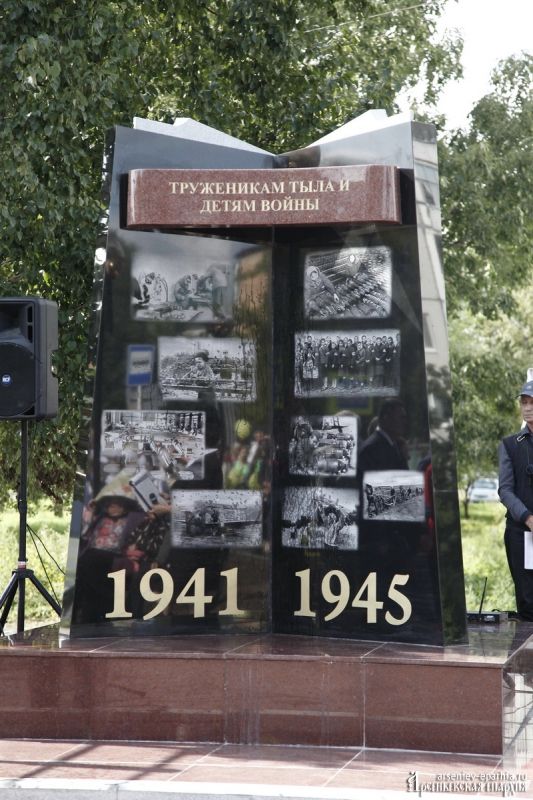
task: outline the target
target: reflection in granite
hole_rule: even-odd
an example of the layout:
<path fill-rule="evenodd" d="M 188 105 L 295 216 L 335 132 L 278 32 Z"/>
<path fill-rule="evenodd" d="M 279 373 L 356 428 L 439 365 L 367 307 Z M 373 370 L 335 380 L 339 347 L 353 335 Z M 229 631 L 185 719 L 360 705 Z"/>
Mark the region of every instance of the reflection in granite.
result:
<path fill-rule="evenodd" d="M 219 635 L 131 637 L 71 639 L 61 634 L 59 623 L 35 628 L 0 638 L 0 651 L 30 648 L 35 651 L 69 650 L 87 652 L 99 652 L 185 656 L 204 654 L 276 658 L 328 658 L 370 661 L 432 662 L 465 664 L 474 663 L 505 665 L 507 671 L 525 670 L 529 651 L 523 646 L 533 634 L 533 624 L 509 620 L 498 625 L 472 624 L 468 626 L 468 643 L 461 645 L 435 646 L 365 640 L 327 639 L 320 637 L 278 634 Z M 533 672 L 533 648 L 532 644 L 530 668 Z"/>
<path fill-rule="evenodd" d="M 521 771 L 533 765 L 533 623 L 527 624 L 522 623 L 523 627 L 529 630 L 530 638 L 512 653 L 504 667 L 503 674 L 503 751 L 505 767 L 510 770 Z"/>

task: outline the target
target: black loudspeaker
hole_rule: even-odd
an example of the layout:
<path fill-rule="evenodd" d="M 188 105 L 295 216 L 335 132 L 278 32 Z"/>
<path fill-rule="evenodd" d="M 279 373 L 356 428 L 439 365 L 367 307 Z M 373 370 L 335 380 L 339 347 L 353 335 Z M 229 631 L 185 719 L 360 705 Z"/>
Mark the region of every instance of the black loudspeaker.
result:
<path fill-rule="evenodd" d="M 56 416 L 58 408 L 58 382 L 52 371 L 51 357 L 58 344 L 58 316 L 57 303 L 34 297 L 0 298 L 0 419 L 48 419 Z"/>

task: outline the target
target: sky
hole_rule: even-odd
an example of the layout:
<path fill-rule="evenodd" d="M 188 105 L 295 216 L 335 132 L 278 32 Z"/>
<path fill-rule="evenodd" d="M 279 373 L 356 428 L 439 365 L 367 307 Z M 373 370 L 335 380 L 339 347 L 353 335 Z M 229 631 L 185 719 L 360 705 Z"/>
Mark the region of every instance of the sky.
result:
<path fill-rule="evenodd" d="M 448 0 L 440 26 L 440 30 L 458 28 L 464 39 L 463 62 L 464 76 L 462 81 L 451 84 L 443 92 L 437 109 L 448 117 L 448 128 L 464 127 L 468 124 L 467 116 L 475 102 L 490 91 L 490 73 L 500 60 L 523 50 L 533 52 L 533 0 Z"/>

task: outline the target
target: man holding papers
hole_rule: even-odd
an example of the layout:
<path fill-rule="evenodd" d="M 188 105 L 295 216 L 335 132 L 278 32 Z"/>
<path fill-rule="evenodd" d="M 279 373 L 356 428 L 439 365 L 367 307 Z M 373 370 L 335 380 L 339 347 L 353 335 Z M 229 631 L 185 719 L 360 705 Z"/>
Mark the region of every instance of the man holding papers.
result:
<path fill-rule="evenodd" d="M 529 380 L 523 385 L 519 396 L 521 412 L 525 425 L 519 432 L 504 438 L 499 447 L 499 494 L 501 501 L 507 509 L 505 536 L 505 545 L 509 567 L 514 582 L 518 615 L 521 620 L 533 621 L 533 384 L 533 380 Z"/>

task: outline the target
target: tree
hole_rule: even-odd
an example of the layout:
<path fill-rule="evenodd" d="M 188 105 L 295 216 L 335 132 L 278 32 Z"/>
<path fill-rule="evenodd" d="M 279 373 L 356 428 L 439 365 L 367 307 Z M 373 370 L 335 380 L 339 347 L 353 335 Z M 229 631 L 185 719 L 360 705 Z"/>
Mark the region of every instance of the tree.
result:
<path fill-rule="evenodd" d="M 457 131 L 442 140 L 440 153 L 446 283 L 449 314 L 453 314 L 465 304 L 473 311 L 494 318 L 501 312 L 512 313 L 514 305 L 512 290 L 529 282 L 533 261 L 533 55 L 524 54 L 521 58 L 511 58 L 501 63 L 492 75 L 493 91 L 478 102 L 471 112 L 471 125 L 468 131 Z"/>
<path fill-rule="evenodd" d="M 464 309 L 450 320 L 450 350 L 452 371 L 456 450 L 458 465 L 458 479 L 464 491 L 463 502 L 466 516 L 468 516 L 468 489 L 477 477 L 497 474 L 497 446 L 502 437 L 520 428 L 521 418 L 515 397 L 531 363 L 530 349 L 527 344 L 533 333 L 527 294 L 518 292 L 515 296 L 515 314 L 512 319 L 501 316 L 496 320 L 490 320 Z"/>
<path fill-rule="evenodd" d="M 80 425 L 87 341 L 91 312 L 92 258 L 100 212 L 100 175 L 105 131 L 116 124 L 130 125 L 133 114 L 167 121 L 185 115 L 277 152 L 299 147 L 371 107 L 393 108 L 397 92 L 425 77 L 427 99 L 431 100 L 445 80 L 458 74 L 459 41 L 434 42 L 435 25 L 445 0 L 431 0 L 414 6 L 409 0 L 396 0 L 393 9 L 383 0 L 230 0 L 165 3 L 160 0 L 4 0 L 0 9 L 0 90 L 5 110 L 0 131 L 2 166 L 0 277 L 2 296 L 38 295 L 58 301 L 60 313 L 60 348 L 57 360 L 60 383 L 59 419 L 33 426 L 30 490 L 47 494 L 59 502 L 71 496 L 76 444 Z M 17 481 L 18 437 L 11 421 L 0 424 L 0 502 Z"/>
<path fill-rule="evenodd" d="M 527 368 L 533 366 L 530 342 L 533 333 L 529 300 L 532 287 L 533 261 L 533 86 L 533 56 L 525 55 L 502 62 L 493 74 L 493 91 L 473 106 L 470 130 L 455 132 L 441 141 L 441 179 L 444 228 L 444 260 L 450 331 L 450 342 L 457 458 L 459 479 L 465 492 L 476 477 L 497 472 L 497 445 L 501 437 L 519 428 L 520 420 L 512 395 L 525 378 Z"/>

